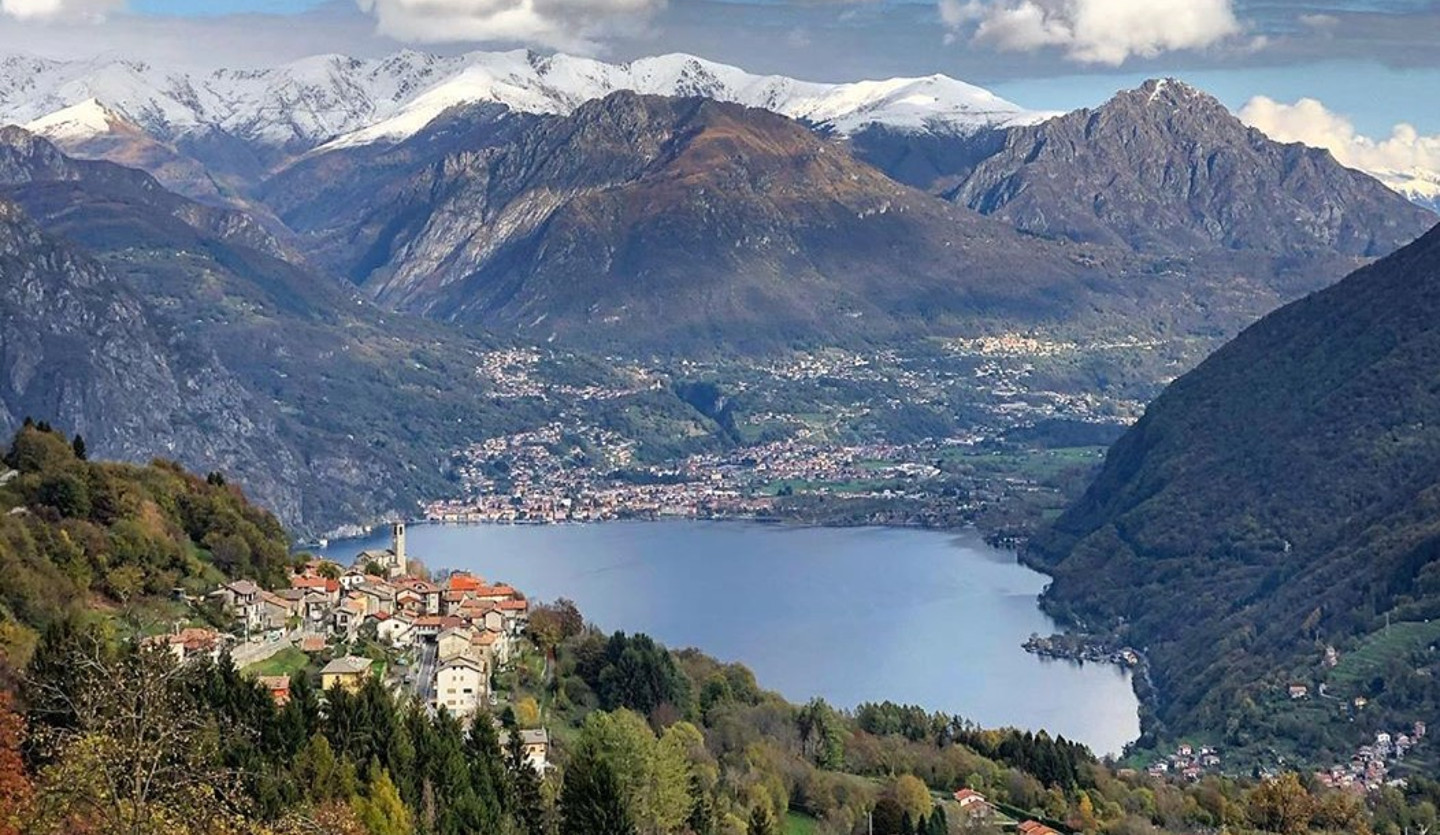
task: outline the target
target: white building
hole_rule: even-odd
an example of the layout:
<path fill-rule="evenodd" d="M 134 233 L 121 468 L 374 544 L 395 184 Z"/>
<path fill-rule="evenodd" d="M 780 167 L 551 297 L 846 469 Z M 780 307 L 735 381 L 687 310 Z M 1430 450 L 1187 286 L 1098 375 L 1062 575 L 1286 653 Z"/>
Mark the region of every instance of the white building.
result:
<path fill-rule="evenodd" d="M 488 671 L 484 662 L 462 654 L 446 662 L 436 672 L 435 707 L 443 707 L 458 718 L 467 719 L 473 715 L 488 694 Z"/>

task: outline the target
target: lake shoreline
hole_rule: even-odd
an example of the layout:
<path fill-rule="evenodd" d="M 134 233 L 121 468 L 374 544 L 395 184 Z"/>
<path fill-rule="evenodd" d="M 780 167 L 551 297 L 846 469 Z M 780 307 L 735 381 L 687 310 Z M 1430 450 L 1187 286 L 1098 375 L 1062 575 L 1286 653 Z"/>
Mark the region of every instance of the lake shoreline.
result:
<path fill-rule="evenodd" d="M 665 518 L 594 523 L 470 523 L 417 520 L 407 531 L 408 551 L 434 568 L 462 568 L 527 589 L 535 599 L 575 598 L 588 619 L 607 628 L 650 634 L 674 648 L 695 647 L 712 657 L 734 659 L 753 669 L 763 685 L 801 703 L 816 694 L 847 710 L 867 701 L 900 701 L 964 716 L 987 726 L 1043 729 L 1085 742 L 1100 754 L 1118 754 L 1140 735 L 1140 706 L 1127 670 L 1109 665 L 1044 662 L 1021 648 L 1028 635 L 1059 628 L 1039 607 L 1039 597 L 1050 578 L 1022 564 L 1013 550 L 992 548 L 975 526 L 943 529 L 885 526 L 834 526 L 771 520 Z M 363 538 L 337 539 L 319 553 L 344 561 L 344 554 L 388 544 L 384 528 Z"/>

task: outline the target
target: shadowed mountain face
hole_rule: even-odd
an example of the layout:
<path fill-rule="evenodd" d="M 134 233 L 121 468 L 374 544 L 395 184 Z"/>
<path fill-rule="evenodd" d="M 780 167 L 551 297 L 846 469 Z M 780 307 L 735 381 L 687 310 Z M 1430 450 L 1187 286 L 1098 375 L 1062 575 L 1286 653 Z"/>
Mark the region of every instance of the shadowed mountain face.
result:
<path fill-rule="evenodd" d="M 0 132 L 0 198 L 17 219 L 23 209 L 34 224 L 17 226 L 0 279 L 7 320 L 16 323 L 0 338 L 9 388 L 0 400 L 0 431 L 11 431 L 27 414 L 82 433 L 98 456 L 143 460 L 166 453 L 198 469 L 225 471 L 289 523 L 310 531 L 391 511 L 411 512 L 419 498 L 445 494 L 449 452 L 487 433 L 505 434 L 547 419 L 550 408 L 536 403 L 497 401 L 475 373 L 479 355 L 495 344 L 467 337 L 441 325 L 383 312 L 346 285 L 308 267 L 244 214 L 200 205 L 166 191 L 147 175 L 108 163 L 71 161 L 45 141 L 11 128 Z M 698 421 L 704 419 L 663 392 L 641 408 Z"/>
<path fill-rule="evenodd" d="M 1040 325 L 1088 328 L 1147 312 L 1153 319 L 1225 332 L 1275 304 L 1286 294 L 1250 277 L 1247 253 L 1222 265 L 1160 262 L 1121 249 L 1049 242 L 902 185 L 794 122 L 770 113 L 699 99 L 663 99 L 623 93 L 584 105 L 568 118 L 460 116 L 385 153 L 361 148 L 320 154 L 272 180 L 264 195 L 308 250 L 389 305 L 438 318 L 480 323 L 586 345 L 657 350 L 773 347 L 785 344 L 887 339 L 945 330 L 981 331 Z M 373 190 L 321 183 L 374 183 Z"/>
<path fill-rule="evenodd" d="M 1440 237 L 1440 229 L 1332 287 L 1269 315 L 1166 390 L 1110 452 L 1103 470 L 1085 496 L 1032 545 L 1031 556 L 1056 575 L 1047 599 L 1054 609 L 1096 627 L 1114 627 L 1135 646 L 1147 646 L 1160 699 L 1159 717 L 1173 734 L 1222 733 L 1224 720 L 1242 700 L 1272 698 L 1292 676 L 1315 677 L 1326 644 L 1344 647 L 1395 622 L 1440 618 L 1440 393 L 1435 372 L 1440 355 Z M 1436 690 L 1433 676 L 1402 666 L 1371 699 L 1382 721 L 1401 721 Z"/>
<path fill-rule="evenodd" d="M 500 325 L 543 336 L 673 347 L 710 340 L 759 344 L 863 334 L 889 336 L 911 326 L 985 315 L 1000 323 L 1062 318 L 1094 271 L 1070 252 L 1024 240 L 1005 227 L 900 186 L 792 121 L 766 112 L 699 99 L 665 99 L 618 94 L 583 106 L 571 117 L 548 120 L 503 146 L 456 152 L 393 186 L 370 204 L 387 218 L 407 218 L 407 224 L 374 224 L 364 250 L 387 252 L 350 274 L 385 304 L 438 317 Z"/>
<path fill-rule="evenodd" d="M 0 199 L 0 348 L 0 423 L 8 433 L 30 414 L 49 420 L 84 435 L 94 451 L 131 460 L 160 455 L 208 460 L 219 466 L 234 460 L 270 458 L 280 470 L 289 458 L 287 451 L 271 447 L 275 429 L 270 410 L 253 396 L 202 341 L 153 319 L 138 296 L 99 262 L 44 233 L 14 204 Z M 255 472 L 254 488 L 282 504 L 298 499 L 278 475 Z"/>

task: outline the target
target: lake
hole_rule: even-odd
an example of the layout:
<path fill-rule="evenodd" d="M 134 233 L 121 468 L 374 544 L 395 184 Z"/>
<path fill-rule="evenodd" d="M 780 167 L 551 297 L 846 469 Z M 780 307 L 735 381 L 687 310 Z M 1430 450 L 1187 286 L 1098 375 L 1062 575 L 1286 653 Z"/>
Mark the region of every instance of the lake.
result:
<path fill-rule="evenodd" d="M 742 662 L 754 671 L 761 685 L 799 703 L 818 695 L 840 708 L 886 699 L 961 715 L 986 727 L 1009 726 L 1046 730 L 1085 743 L 1098 753 L 1116 753 L 1138 735 L 1138 707 L 1127 671 L 1111 666 L 1039 659 L 1020 648 L 1031 633 L 1050 634 L 1056 629 L 1036 604 L 1048 578 L 1018 564 L 1012 553 L 988 547 L 977 534 L 877 528 L 808 528 L 733 522 L 675 521 L 536 526 L 414 524 L 408 528 L 407 553 L 432 569 L 459 568 L 514 585 L 533 599 L 572 598 L 587 618 L 607 631 L 645 632 L 673 648 L 694 646 L 722 660 Z M 324 554 L 347 564 L 363 548 L 388 547 L 389 534 L 378 532 L 371 537 L 333 542 Z"/>

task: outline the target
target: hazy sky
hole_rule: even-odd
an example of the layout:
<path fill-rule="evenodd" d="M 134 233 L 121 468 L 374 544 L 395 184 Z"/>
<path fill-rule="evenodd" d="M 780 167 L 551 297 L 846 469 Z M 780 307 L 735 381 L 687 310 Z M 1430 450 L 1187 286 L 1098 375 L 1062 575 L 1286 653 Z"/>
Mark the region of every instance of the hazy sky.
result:
<path fill-rule="evenodd" d="M 757 70 L 827 81 L 945 72 L 1037 109 L 1066 109 L 1100 103 L 1115 90 L 1157 75 L 1177 76 L 1210 91 L 1254 123 L 1304 138 L 1313 133 L 1367 152 L 1403 144 L 1398 158 L 1440 156 L 1440 0 L 240 0 L 238 0 L 0 0 L 0 50 L 63 57 L 123 55 L 196 67 L 217 64 L 259 67 L 323 51 L 373 56 L 405 47 L 445 52 L 519 45 L 620 59 L 679 50 Z"/>

